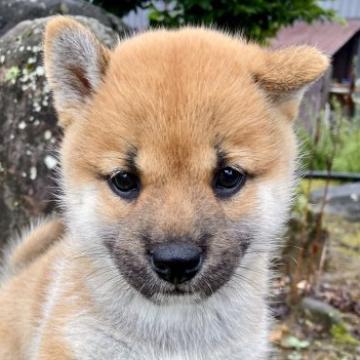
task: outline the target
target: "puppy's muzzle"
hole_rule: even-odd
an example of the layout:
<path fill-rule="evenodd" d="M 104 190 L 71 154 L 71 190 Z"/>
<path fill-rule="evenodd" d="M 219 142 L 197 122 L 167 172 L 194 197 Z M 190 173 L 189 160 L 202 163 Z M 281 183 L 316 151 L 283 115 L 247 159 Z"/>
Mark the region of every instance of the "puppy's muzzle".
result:
<path fill-rule="evenodd" d="M 190 280 L 200 271 L 203 261 L 203 257 L 202 250 L 198 247 L 190 244 L 180 243 L 171 243 L 159 245 L 150 253 L 150 260 L 152 268 L 160 278 L 175 285 L 183 283 Z"/>

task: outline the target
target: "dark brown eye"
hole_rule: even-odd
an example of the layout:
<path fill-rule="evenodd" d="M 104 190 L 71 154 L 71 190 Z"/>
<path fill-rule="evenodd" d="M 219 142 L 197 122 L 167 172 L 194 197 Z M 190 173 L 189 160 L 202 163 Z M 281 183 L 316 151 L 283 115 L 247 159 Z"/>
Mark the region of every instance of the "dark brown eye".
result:
<path fill-rule="evenodd" d="M 120 171 L 114 175 L 109 178 L 109 182 L 110 186 L 115 193 L 120 196 L 126 199 L 133 199 L 137 197 L 140 189 L 140 182 L 138 176 L 129 172 L 124 171 Z"/>
<path fill-rule="evenodd" d="M 246 173 L 242 172 L 231 167 L 224 167 L 219 170 L 215 175 L 214 182 L 214 190 L 217 196 L 222 197 L 228 197 L 233 195 L 240 190 L 240 189 L 244 184 L 246 180 Z"/>

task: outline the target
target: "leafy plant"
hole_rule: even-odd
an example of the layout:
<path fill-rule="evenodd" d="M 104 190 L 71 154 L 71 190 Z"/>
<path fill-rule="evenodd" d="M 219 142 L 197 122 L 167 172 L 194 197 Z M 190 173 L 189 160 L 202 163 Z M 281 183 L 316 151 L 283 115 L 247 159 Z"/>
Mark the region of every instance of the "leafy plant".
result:
<path fill-rule="evenodd" d="M 322 116 L 319 118 L 318 129 L 314 135 L 304 130 L 299 130 L 299 135 L 302 144 L 303 160 L 303 165 L 306 170 L 327 170 L 329 162 L 332 162 L 332 171 L 347 172 L 360 172 L 360 118 L 348 120 L 338 114 L 332 125 L 325 122 Z M 333 151 L 336 146 L 336 152 Z"/>
<path fill-rule="evenodd" d="M 314 213 L 309 202 L 310 193 L 313 183 L 311 179 L 307 182 L 307 188 L 300 188 L 299 200 L 294 209 L 295 216 L 289 224 L 289 251 L 285 248 L 285 261 L 290 277 L 290 299 L 291 303 L 298 303 L 300 296 L 299 285 L 302 281 L 305 285 L 305 293 L 313 288 L 323 270 L 325 262 L 328 237 L 328 232 L 323 226 L 323 217 L 330 183 L 330 179 L 325 179 L 323 195 L 320 204 L 320 208 L 318 212 Z M 305 167 L 309 170 L 326 170 L 329 174 L 334 170 L 336 161 L 340 164 L 344 165 L 344 159 L 340 149 L 344 149 L 343 145 L 349 143 L 348 139 L 352 137 L 354 133 L 352 128 L 354 124 L 344 118 L 342 114 L 342 110 L 339 104 L 334 102 L 332 115 L 335 118 L 330 122 L 325 121 L 323 114 L 318 118 L 317 127 L 313 135 L 304 130 L 300 131 L 300 137 L 302 140 L 303 149 L 306 154 L 303 158 Z M 292 258 L 296 261 L 288 261 Z M 355 130 L 360 130 L 356 126 Z"/>
<path fill-rule="evenodd" d="M 158 7 L 154 1 L 150 2 L 150 20 L 152 25 L 160 25 L 168 27 L 176 27 L 182 25 L 189 24 L 200 25 L 198 24 L 213 25 L 231 31 L 241 31 L 246 38 L 264 43 L 268 39 L 274 37 L 281 27 L 292 24 L 299 19 L 310 23 L 319 19 L 335 19 L 335 13 L 331 10 L 326 10 L 319 6 L 318 0 L 204 0 L 200 1 L 190 0 L 180 0 L 176 1 L 166 0 L 163 8 Z"/>
<path fill-rule="evenodd" d="M 293 24 L 297 19 L 310 23 L 316 20 L 332 20 L 336 18 L 335 11 L 321 8 L 318 0 L 199 0 L 170 0 L 158 1 L 154 0 L 138 1 L 121 1 L 117 2 L 108 0 L 87 0 L 119 15 L 123 15 L 128 11 L 133 10 L 138 7 L 148 9 L 150 24 L 154 26 L 176 27 L 184 25 L 212 25 L 233 32 L 240 32 L 247 38 L 264 44 L 270 38 L 274 37 L 282 27 Z"/>

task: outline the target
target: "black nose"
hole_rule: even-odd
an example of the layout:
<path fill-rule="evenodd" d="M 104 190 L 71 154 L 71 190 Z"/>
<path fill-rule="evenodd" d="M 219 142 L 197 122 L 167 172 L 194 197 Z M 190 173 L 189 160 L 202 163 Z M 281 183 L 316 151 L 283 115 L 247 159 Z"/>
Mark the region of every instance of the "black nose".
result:
<path fill-rule="evenodd" d="M 200 248 L 192 245 L 186 244 L 170 243 L 172 244 L 164 244 L 156 247 L 151 254 L 151 262 L 153 269 L 158 275 L 161 278 L 166 281 L 176 284 L 180 284 L 193 278 L 197 274 L 201 267 L 202 263 L 202 252 Z"/>

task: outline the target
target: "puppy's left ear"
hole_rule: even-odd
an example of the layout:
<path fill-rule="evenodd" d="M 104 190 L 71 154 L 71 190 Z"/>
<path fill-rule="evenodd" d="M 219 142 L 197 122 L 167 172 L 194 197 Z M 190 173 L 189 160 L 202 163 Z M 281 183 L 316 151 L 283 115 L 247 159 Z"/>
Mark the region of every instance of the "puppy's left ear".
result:
<path fill-rule="evenodd" d="M 256 81 L 267 93 L 275 105 L 290 119 L 296 118 L 298 109 L 303 93 L 309 85 L 322 76 L 329 66 L 329 61 L 328 57 L 313 47 L 305 46 L 296 46 L 274 51 L 264 51 L 262 59 L 254 70 L 254 77 Z"/>
<path fill-rule="evenodd" d="M 54 97 L 55 107 L 59 114 L 60 124 L 64 127 L 68 125 L 71 121 L 81 114 L 81 111 L 99 86 L 105 73 L 108 63 L 110 54 L 110 50 L 104 47 L 97 39 L 93 33 L 81 24 L 69 17 L 58 16 L 48 22 L 45 33 L 44 40 L 44 60 L 47 78 Z"/>

